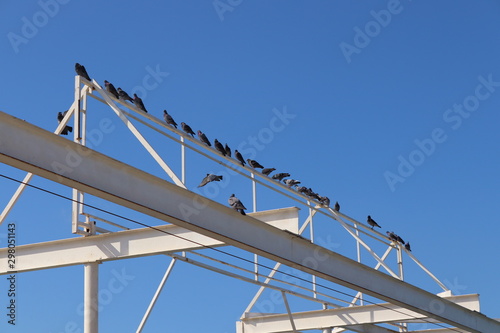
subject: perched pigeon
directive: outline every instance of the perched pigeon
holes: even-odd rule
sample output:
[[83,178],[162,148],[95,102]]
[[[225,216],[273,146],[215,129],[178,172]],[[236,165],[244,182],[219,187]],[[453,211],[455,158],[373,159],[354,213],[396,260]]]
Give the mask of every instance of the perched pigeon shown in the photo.
[[202,187],[209,183],[210,182],[215,181],[219,181],[223,179],[223,177],[222,175],[220,176],[212,174],[207,174],[206,177],[204,177],[200,184],[199,183],[198,187]]
[[133,103],[134,103],[134,100],[123,90],[119,87],[118,86],[117,92],[118,90],[119,98],[120,98],[124,100],[129,101]]
[[406,250],[410,251],[411,253],[411,247],[409,242],[408,241],[405,245]]
[[321,197],[310,188],[308,188],[308,191],[307,196],[311,198],[312,199],[314,199],[320,201],[321,199]]
[[392,232],[387,231],[386,233],[388,237],[391,241],[397,242],[397,240],[398,242],[397,235]]
[[246,215],[244,211],[246,208],[241,202],[238,198],[237,199],[233,193],[230,198],[228,200],[229,205],[234,209],[238,211],[243,215]]
[[138,95],[134,93],[134,97],[133,101],[136,106],[141,110],[145,111],[146,113],[149,111],[147,111],[141,98],[137,96]]
[[91,81],[91,79],[88,74],[84,66],[79,64],[80,63],[75,63],[75,70],[77,74],[78,75],[84,78],[89,81]]
[[[68,135],[69,132],[72,132],[73,127],[66,125],[63,129],[60,134],[63,135]],[[59,124],[64,118],[64,117],[68,111],[64,111],[66,112],[58,112],[57,118]]]
[[190,126],[183,122],[181,122],[181,126],[183,130],[184,131],[188,134],[189,134],[194,138],[195,133],[193,131]]
[[297,180],[291,179],[284,179],[283,182],[284,183],[289,187],[293,186],[294,185],[300,184],[301,182]]
[[119,95],[117,91],[113,85],[114,84],[112,84],[106,80],[104,81],[106,90],[111,94],[117,99],[119,99]]
[[230,153],[232,153],[230,148],[227,144],[226,142],[225,147],[225,151],[227,156],[230,157],[231,157],[232,154]]
[[308,193],[308,189],[304,186],[300,186],[296,185],[295,188],[296,191],[303,194],[307,194]]
[[328,197],[324,196],[325,197],[320,197],[320,202],[323,206],[328,207],[330,206],[330,199]]
[[403,239],[398,235],[392,232],[395,236],[397,241],[403,244],[404,245],[405,243]]
[[226,156],[226,151],[224,147],[216,138],[214,141],[214,146],[216,149],[217,150],[224,156]]
[[238,150],[235,150],[235,157],[241,164],[243,166],[246,164],[244,159],[243,158],[241,154]]
[[337,202],[336,201],[334,208],[335,211],[339,212],[340,210],[340,204]]
[[249,165],[250,166],[255,169],[257,168],[261,168],[263,169],[264,167],[256,161],[255,160],[247,159],[247,161]]
[[210,147],[211,145],[210,141],[208,139],[204,133],[202,133],[199,129],[197,133],[200,140],[202,142],[206,145]]
[[286,177],[290,177],[290,174],[288,173],[280,173],[273,175],[272,178],[273,179],[280,181],[284,178]]
[[164,110],[164,119],[166,123],[175,127],[176,128],[177,128],[177,124],[174,120],[171,115],[170,116],[166,110]]
[[367,223],[370,225],[372,230],[373,230],[374,226],[375,227],[381,228],[376,221],[373,220],[369,214],[367,218]]
[[273,168],[265,168],[262,170],[262,174],[267,175],[268,175],[277,169]]

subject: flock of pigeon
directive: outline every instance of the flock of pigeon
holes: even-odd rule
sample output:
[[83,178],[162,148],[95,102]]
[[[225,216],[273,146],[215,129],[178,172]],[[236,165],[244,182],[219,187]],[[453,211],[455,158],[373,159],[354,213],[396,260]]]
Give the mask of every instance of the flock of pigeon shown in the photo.
[[[309,198],[317,201],[322,205],[326,207],[330,207],[330,199],[325,196],[321,196],[310,188],[298,185],[302,182],[291,178],[289,173],[283,172],[272,175],[271,178],[279,182],[283,182],[288,187],[293,188],[299,193],[303,194]],[[105,80],[105,88],[107,92],[117,99],[131,102],[139,109],[147,113],[148,112],[141,98],[134,94],[134,98],[130,97],[126,92],[119,87],[116,89],[113,84]],[[277,169],[273,168],[265,168],[258,161],[247,158],[246,161],[238,150],[234,150],[234,158],[243,166],[247,164],[254,169],[262,169],[261,173],[268,176]],[[228,200],[229,205],[244,216],[246,208],[239,199],[233,193]],[[222,156],[232,157],[232,152],[230,148],[227,144],[224,145],[216,139],[214,141],[214,147]],[[198,187],[202,187],[211,182],[216,181],[221,181],[224,177],[221,175],[207,174],[202,180]],[[408,251],[411,251],[409,243],[405,243],[401,237],[392,232],[387,231],[387,235],[390,240],[394,242],[403,244]],[[76,74],[91,82],[91,79],[83,65],[76,63],[75,68]],[[164,109],[163,114],[165,122],[169,125],[177,129],[178,125],[170,114]],[[206,134],[198,129],[197,134],[199,140],[208,147],[213,147]],[[196,134],[188,124],[181,122],[181,127],[183,131],[194,138]],[[369,215],[366,221],[371,228],[380,227]],[[71,126],[66,126],[60,134],[66,135],[73,130]],[[64,117],[65,112],[59,112],[57,118],[60,123]],[[337,201],[334,206],[334,210],[340,212],[340,206]]]

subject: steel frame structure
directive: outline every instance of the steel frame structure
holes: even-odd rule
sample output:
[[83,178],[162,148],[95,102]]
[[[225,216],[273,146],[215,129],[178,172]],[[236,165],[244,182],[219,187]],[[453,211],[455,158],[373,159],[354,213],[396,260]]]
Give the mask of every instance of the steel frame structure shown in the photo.
[[[73,116],[75,130],[73,143],[0,112],[0,161],[29,172],[0,215],[1,225],[34,174],[50,179],[73,188],[72,232],[85,237],[21,246],[16,249],[23,265],[18,268],[18,272],[81,264],[85,267],[85,292],[84,325],[86,333],[96,333],[98,327],[97,306],[98,264],[105,261],[159,254],[170,255],[172,260],[137,330],[141,332],[175,263],[181,261],[259,285],[259,290],[246,308],[237,324],[237,332],[297,332],[302,330],[321,329],[325,332],[340,332],[344,330],[359,332],[395,332],[377,324],[388,323],[400,331],[407,331],[406,323],[421,320],[446,323],[468,332],[500,332],[500,324],[480,314],[477,295],[455,296],[410,252],[378,232],[344,214],[323,206],[250,168],[238,166],[235,160],[221,155],[180,131],[122,101],[109,96],[96,81],[90,82],[76,75],[75,80],[75,100],[53,134],[59,134]],[[89,97],[107,104],[171,179],[173,184],[86,148],[87,101]],[[253,214],[243,217],[230,209],[186,189],[186,147],[252,181]],[[172,223],[161,227],[130,230],[116,223],[85,212],[84,198],[87,193]],[[313,218],[318,214],[340,224],[356,242],[357,260],[352,260],[314,244]],[[133,123],[132,119],[181,144],[181,177],[177,176]],[[231,245],[255,253],[254,271],[218,261],[194,251],[199,248]],[[298,226],[298,209],[292,208],[257,213],[257,184],[277,192],[304,207],[308,214],[302,225]],[[439,297],[404,282],[403,253],[416,263],[445,293]],[[282,315],[252,313],[252,309],[266,288],[281,292],[286,310]],[[300,287],[300,293],[275,276],[282,264],[311,274],[311,288]],[[316,277],[359,291],[351,301],[338,299],[317,290]],[[322,309],[304,313],[292,312],[287,297],[301,297],[319,305]],[[277,263],[267,276],[259,272],[258,254]],[[83,157],[80,164],[67,172],[67,149]],[[372,269],[360,263],[362,248],[378,263]],[[367,240],[379,242],[388,247],[381,256],[372,249]],[[0,275],[9,272],[5,264],[6,249],[0,249]],[[390,303],[365,305],[363,293]],[[390,267],[386,260],[394,249],[397,254],[397,271]],[[139,198],[129,188],[139,188],[150,194]],[[183,208],[196,209],[204,214],[186,215]],[[125,230],[112,233],[103,224]],[[430,308],[428,304],[440,304],[440,311]],[[172,199],[167,204],[158,199],[166,196]],[[301,236],[307,229],[310,233],[310,240]],[[49,259],[47,253],[58,253],[57,258]],[[306,261],[319,256],[314,265]],[[432,331],[447,332],[452,330],[445,328]],[[149,242],[154,238],[163,240],[159,242]],[[226,268],[218,268],[216,264],[223,264]],[[381,266],[387,273],[379,272]],[[120,244],[128,244],[125,250]],[[238,222],[238,231],[233,227]]]

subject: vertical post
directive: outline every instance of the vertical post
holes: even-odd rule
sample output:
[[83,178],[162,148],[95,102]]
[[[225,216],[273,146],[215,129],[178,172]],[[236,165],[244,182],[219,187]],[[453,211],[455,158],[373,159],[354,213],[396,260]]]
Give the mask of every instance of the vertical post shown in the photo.
[[[74,126],[73,130],[74,138],[74,142],[81,143],[80,127],[81,107],[81,78],[78,74],[75,77],[75,102],[76,106],[74,114]],[[72,207],[72,233],[80,233],[78,223],[79,225],[79,214],[80,206],[79,202],[81,198],[80,197],[80,192],[76,189],[72,189],[72,200],[73,198]]]
[[98,333],[98,267],[99,263],[95,262],[84,264],[84,333]]
[[[357,260],[360,264],[361,262],[361,246],[359,240],[356,239],[357,255]],[[360,305],[364,305],[363,295],[360,291],[359,296]],[[357,223],[354,223],[355,231],[355,232],[359,239],[359,231]]]
[[[253,208],[253,212],[256,212],[257,210],[257,206],[256,189],[256,185],[255,176],[253,172],[251,173],[252,183],[252,196]],[[254,277],[255,281],[258,281],[258,274],[259,270],[258,269],[258,255],[256,254],[254,254],[254,271],[255,275]]]
[[[313,211],[311,207],[311,203],[308,199],[307,203],[309,208],[310,224],[309,223],[310,231],[310,239],[313,244],[314,242],[314,236],[313,217]],[[316,278],[316,276],[314,275],[312,275],[312,281],[313,297],[316,298],[317,298]]]
[[181,181],[185,186],[186,182],[186,172],[185,167],[186,169],[185,156],[185,150],[184,137],[182,136],[180,137],[181,143]]
[[403,264],[403,260],[402,251],[403,253],[402,245],[398,243],[397,244],[397,257],[399,272],[399,276],[402,281],[404,280]]

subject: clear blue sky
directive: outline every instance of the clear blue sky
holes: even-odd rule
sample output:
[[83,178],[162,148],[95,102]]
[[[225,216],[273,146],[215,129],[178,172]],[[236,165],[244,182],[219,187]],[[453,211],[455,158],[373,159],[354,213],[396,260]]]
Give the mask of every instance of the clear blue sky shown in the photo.
[[[264,165],[289,172],[305,185],[340,202],[345,213],[363,222],[369,213],[386,230],[393,230],[411,242],[414,254],[457,294],[480,293],[482,313],[498,319],[499,229],[497,208],[500,197],[499,165],[500,79],[500,5],[496,0],[464,1],[251,1],[247,0],[193,1],[95,1],[44,0],[0,2],[1,110],[51,131],[57,127],[56,112],[67,110],[73,101],[75,61],[85,65],[91,77],[102,83],[106,79],[127,91],[139,93],[151,114],[160,117],[166,108],[178,123],[184,122],[233,147],[241,146],[247,157],[253,157]],[[234,332],[234,326],[257,287],[179,262],[169,280],[145,332]],[[4,309],[0,314],[0,332],[59,332],[82,329],[82,318],[77,309],[83,300],[83,267],[70,267],[18,275],[17,326],[8,325]],[[168,263],[167,257],[149,257],[100,265],[102,291],[117,273],[129,276],[120,292],[114,293],[101,312],[100,331],[134,332]],[[71,237],[70,203],[29,188],[0,231],[0,246],[4,248],[7,223],[16,223],[18,244],[23,244]],[[101,119],[110,119],[114,129],[94,148],[161,177],[165,176],[111,111],[100,103],[90,103],[89,128],[98,128]],[[353,258],[354,246],[349,235],[327,226],[331,221],[318,219],[319,238],[334,242],[338,251]],[[235,192],[250,209],[251,195],[249,182],[234,178],[212,198],[224,204],[230,194]],[[221,171],[215,163],[204,165],[194,153],[188,152],[188,188],[194,189],[205,173]],[[149,131],[148,137],[178,172],[179,148]],[[407,280],[435,293],[441,291],[408,263]],[[89,202],[153,225],[163,223],[92,198]],[[279,208],[293,203],[278,200],[264,190],[258,209]],[[2,178],[0,200],[2,208],[17,185]],[[32,183],[69,196],[71,190],[39,178]],[[0,310],[7,306],[7,280],[0,279]],[[0,164],[1,173],[21,180],[25,173]],[[277,112],[288,115],[282,125],[269,132]]]

